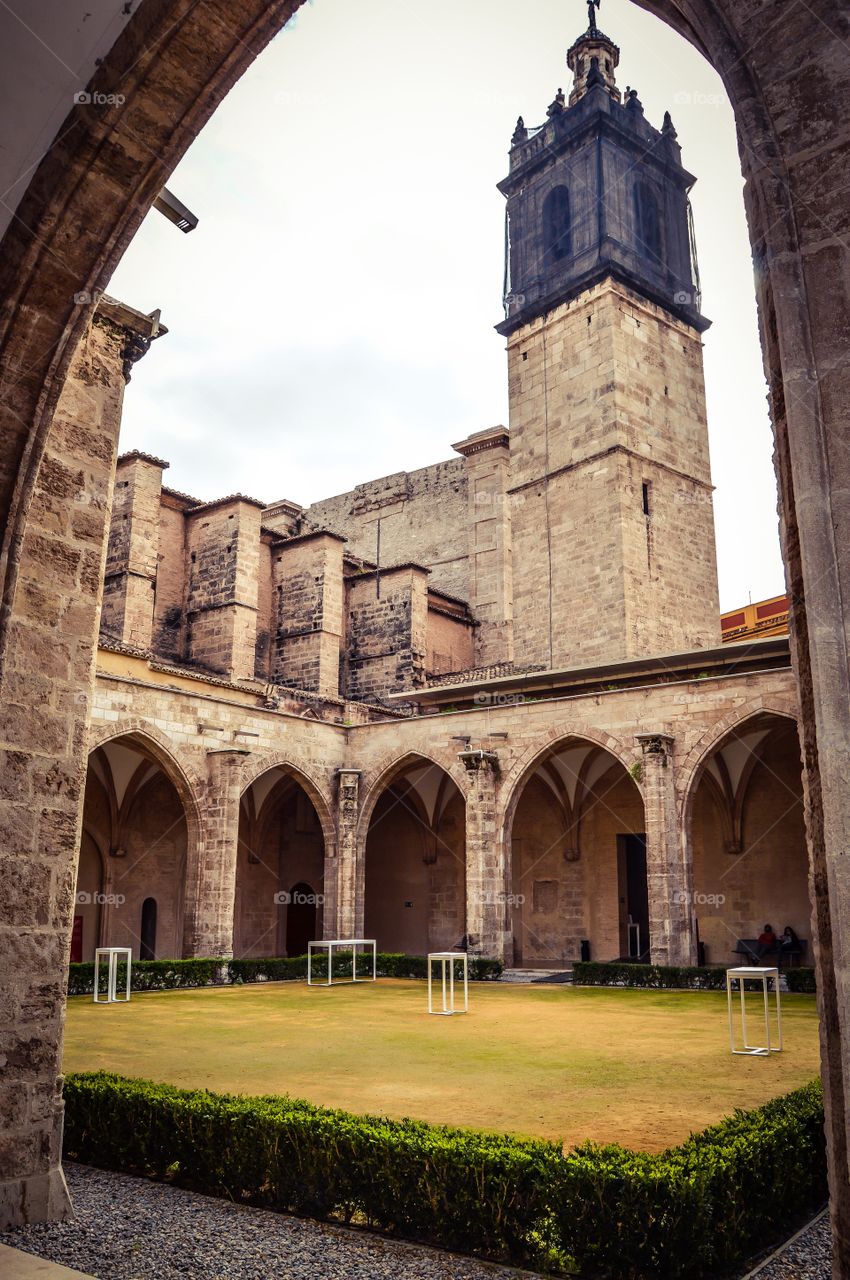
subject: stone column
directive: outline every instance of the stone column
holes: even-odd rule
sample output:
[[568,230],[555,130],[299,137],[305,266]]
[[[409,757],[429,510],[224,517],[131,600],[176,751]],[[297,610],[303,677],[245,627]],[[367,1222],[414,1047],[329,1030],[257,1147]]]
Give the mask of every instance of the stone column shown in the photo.
[[360,806],[360,786],[361,770],[342,768],[337,771],[338,784],[337,823],[336,909],[334,914],[327,913],[325,917],[325,936],[341,938],[359,936],[363,929],[364,906],[362,878],[364,870],[362,860],[358,856],[358,825]]
[[7,641],[0,665],[0,879],[3,885],[0,931],[0,1231],[23,1223],[65,1217],[71,1210],[61,1166],[63,1113],[61,1064],[67,972],[86,773],[86,736],[94,674],[95,650],[128,347],[136,325],[149,342],[156,330],[154,320],[104,300],[74,355],[53,416],[48,443],[35,478],[19,560],[16,594],[2,603]]
[[642,771],[647,847],[647,877],[649,901],[650,948],[651,961],[658,964],[689,965],[697,963],[690,871],[686,864],[679,828],[674,784],[673,737],[664,733],[643,733],[635,736],[643,752]]
[[507,898],[507,874],[504,844],[497,831],[496,812],[496,780],[498,760],[494,752],[465,751],[460,756],[469,771],[471,785],[466,802],[466,910],[467,932],[471,950],[479,955],[500,960],[505,963],[512,958],[508,954],[511,939]]
[[201,834],[196,877],[187,894],[188,932],[186,950],[189,957],[232,957],[234,944],[234,916],[242,765],[249,750],[226,748],[207,752],[208,779],[201,817]]

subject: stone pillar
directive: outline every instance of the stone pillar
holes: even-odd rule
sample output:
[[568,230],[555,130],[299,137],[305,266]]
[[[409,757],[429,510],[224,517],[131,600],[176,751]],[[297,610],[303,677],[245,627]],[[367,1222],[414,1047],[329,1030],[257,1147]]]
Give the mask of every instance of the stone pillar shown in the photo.
[[510,472],[510,434],[506,428],[501,426],[476,433],[451,447],[466,459],[469,505],[470,606],[479,622],[476,637],[476,664],[482,666],[513,660],[513,604]]
[[187,932],[185,947],[187,957],[233,957],[234,918],[242,765],[249,750],[226,748],[207,752],[207,787],[202,809],[197,871],[194,883],[187,886]]
[[274,680],[283,684],[337,698],[340,691],[339,671],[343,628],[344,583],[343,576],[343,552],[345,539],[334,533],[319,531],[276,543],[271,554],[276,617],[272,668]]
[[187,611],[189,626],[189,657],[210,669],[234,680],[254,678],[256,666],[261,503],[238,494],[193,508],[187,515],[187,529],[190,553]]
[[658,964],[689,965],[697,963],[690,871],[686,864],[677,816],[673,759],[673,738],[665,733],[643,733],[635,736],[643,751],[642,772],[647,848],[647,877],[649,901],[650,948],[651,961]]
[[466,805],[466,930],[471,950],[476,954],[506,962],[513,957],[508,954],[511,942],[507,893],[507,871],[504,844],[497,831],[496,812],[496,778],[498,763],[495,753],[470,751],[461,753],[461,758],[469,771],[470,785]]
[[109,536],[101,622],[101,635],[145,650],[151,646],[159,548],[162,472],[169,465],[160,459],[135,451],[121,457],[118,462]]
[[338,772],[337,824],[336,910],[333,916],[329,911],[325,916],[325,937],[344,937],[360,936],[364,927],[364,898],[361,880],[364,872],[363,861],[358,856],[358,831],[360,804],[360,786],[361,770],[342,768]]
[[86,742],[116,450],[133,325],[150,339],[156,326],[150,318],[103,300],[73,358],[51,422],[49,441],[37,471],[20,556],[15,597],[4,602],[8,625],[0,677],[0,878],[3,883],[0,940],[0,1229],[69,1215],[70,1204],[61,1167],[63,1112],[61,1067],[67,973],[86,769]]

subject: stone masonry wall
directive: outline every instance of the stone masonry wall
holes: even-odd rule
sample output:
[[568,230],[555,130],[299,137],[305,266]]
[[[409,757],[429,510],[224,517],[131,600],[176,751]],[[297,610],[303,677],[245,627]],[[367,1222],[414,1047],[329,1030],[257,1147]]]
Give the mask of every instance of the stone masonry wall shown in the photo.
[[387,565],[414,562],[432,569],[431,585],[463,599],[469,599],[467,480],[465,462],[459,458],[432,465],[413,472],[401,472],[359,485],[350,492],[315,503],[304,511],[304,527],[330,529],[345,536],[350,554],[373,563],[377,561],[377,528],[380,519],[380,564]]
[[110,526],[101,621],[101,634],[130,645],[147,648],[151,643],[158,560],[161,488],[163,464],[141,454],[130,454],[122,458],[117,469]]
[[188,553],[187,548],[187,524],[184,513],[184,504],[171,501],[166,497],[160,505],[159,548],[154,611],[152,648],[156,653],[175,661],[186,657],[187,632],[185,611],[186,603]]
[[194,509],[189,516],[189,544],[190,559],[187,601],[190,658],[211,670],[237,678],[253,677],[256,657],[257,602],[260,534],[260,504],[235,498]]
[[347,688],[349,697],[368,701],[392,692],[424,685],[427,647],[428,601],[428,574],[419,566],[402,566],[382,573],[379,580],[374,572],[348,579]]
[[272,556],[275,620],[273,642],[272,674],[275,680],[295,688],[336,696],[340,691],[340,654],[343,631],[343,541],[335,535],[323,533],[303,536],[274,545]]
[[700,338],[696,331],[609,279],[513,334],[509,342],[515,652],[525,661],[550,661],[557,667],[702,647],[719,642],[719,617]]

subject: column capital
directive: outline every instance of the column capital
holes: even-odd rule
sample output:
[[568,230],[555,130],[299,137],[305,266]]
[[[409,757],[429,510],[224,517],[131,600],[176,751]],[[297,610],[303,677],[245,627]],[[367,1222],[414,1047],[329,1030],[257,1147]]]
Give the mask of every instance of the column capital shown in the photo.
[[458,758],[468,772],[472,774],[487,773],[497,774],[499,770],[499,757],[495,751],[488,751],[481,748],[474,749],[469,747],[462,751],[458,752]]
[[649,732],[635,735],[635,741],[640,745],[643,756],[660,756],[666,758],[672,755],[672,749],[675,740],[673,736],[665,732]]

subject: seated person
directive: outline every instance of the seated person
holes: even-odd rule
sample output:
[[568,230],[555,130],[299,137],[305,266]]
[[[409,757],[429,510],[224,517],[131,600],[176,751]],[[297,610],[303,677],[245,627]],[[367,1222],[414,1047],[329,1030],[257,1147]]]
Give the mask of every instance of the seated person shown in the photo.
[[762,932],[757,939],[756,952],[756,956],[759,960],[767,954],[777,950],[778,940],[771,924],[766,923]]
[[779,946],[780,956],[784,954],[799,953],[801,949],[800,941],[792,927],[786,925],[784,929],[783,933],[779,939]]

